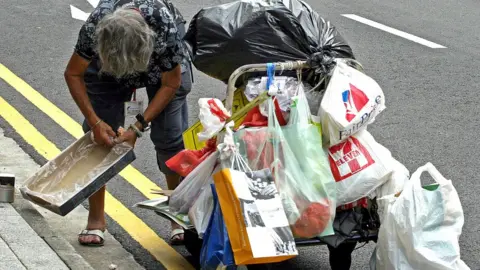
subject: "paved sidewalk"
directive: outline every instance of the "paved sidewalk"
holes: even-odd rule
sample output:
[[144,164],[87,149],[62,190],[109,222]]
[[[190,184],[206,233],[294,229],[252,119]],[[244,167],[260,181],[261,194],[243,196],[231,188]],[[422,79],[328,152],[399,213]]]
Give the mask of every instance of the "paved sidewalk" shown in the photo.
[[56,253],[52,249],[28,224],[16,210],[9,204],[0,202],[0,270],[22,270],[26,269],[39,270],[67,270],[69,269]]
[[102,248],[92,248],[80,246],[77,241],[77,233],[84,228],[88,212],[82,205],[78,207],[65,217],[59,216],[24,199],[18,190],[23,184],[25,180],[37,171],[40,167],[28,154],[24,152],[14,140],[4,135],[2,128],[0,128],[0,173],[10,173],[16,175],[16,192],[14,204],[0,203],[0,270],[33,269],[61,270],[65,269],[80,270],[109,269],[112,264],[116,265],[118,270],[144,270],[135,260],[112,235],[106,232],[106,245]]

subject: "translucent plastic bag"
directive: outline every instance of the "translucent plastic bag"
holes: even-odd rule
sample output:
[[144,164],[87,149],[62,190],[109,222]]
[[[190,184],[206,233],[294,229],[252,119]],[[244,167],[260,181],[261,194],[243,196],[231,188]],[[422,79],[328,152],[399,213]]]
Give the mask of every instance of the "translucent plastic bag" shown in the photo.
[[295,125],[281,129],[274,112],[273,100],[269,98],[269,128],[246,129],[239,131],[235,134],[242,153],[247,159],[251,168],[256,171],[269,167],[272,171],[290,224],[295,237],[306,237],[323,236],[333,234],[332,222],[335,211],[335,186],[332,177],[329,173],[328,166],[322,164],[323,153],[316,156],[318,151],[322,151],[321,144],[321,139],[316,126],[308,124],[299,126]]
[[201,98],[198,100],[199,110],[200,108],[199,118],[203,128],[201,132],[197,134],[200,141],[205,141],[213,137],[220,131],[221,131],[226,124],[226,120],[231,117],[230,113],[226,110],[223,104],[220,100],[213,98]]
[[[385,202],[385,216],[379,232],[376,253],[376,269],[381,270],[412,270],[416,269],[465,270],[470,269],[460,258],[459,238],[464,224],[464,214],[459,197],[451,181],[444,178],[440,173],[431,163],[427,163],[412,174],[411,180],[406,183],[403,192],[397,197],[393,194],[383,198]],[[428,172],[436,183],[432,185],[422,186],[420,177],[424,172]]]
[[195,228],[200,239],[202,239],[204,234],[207,229],[214,207],[214,204],[212,192],[210,188],[204,188],[189,211],[188,214],[189,219]]
[[[292,77],[280,76],[275,76],[272,84],[279,89],[279,92],[276,96],[277,101],[282,112],[290,111],[291,103],[292,98],[296,95],[297,88],[299,83],[296,79]],[[268,77],[263,77],[259,78],[254,78],[249,80],[246,86],[244,92],[246,97],[250,102],[254,99],[259,95],[267,90],[267,85]],[[265,105],[265,113],[261,113],[268,117],[268,109]]]
[[204,188],[209,188],[209,184],[213,183],[212,176],[214,172],[219,154],[217,151],[210,155],[191,172],[180,184],[173,192],[170,198],[169,203],[169,208],[173,213],[178,214],[187,214],[190,209]]
[[[293,99],[289,123],[282,129],[287,142],[298,163],[300,169],[308,181],[310,185],[314,186],[321,191],[319,194],[327,199],[328,204],[323,205],[329,208],[329,215],[324,216],[325,220],[330,219],[327,228],[329,228],[333,222],[335,216],[336,202],[336,185],[330,169],[329,162],[322,147],[322,139],[318,127],[312,124],[310,109],[304,91],[303,86],[299,85],[298,89],[297,96]],[[327,230],[324,235],[333,234],[333,231]]]

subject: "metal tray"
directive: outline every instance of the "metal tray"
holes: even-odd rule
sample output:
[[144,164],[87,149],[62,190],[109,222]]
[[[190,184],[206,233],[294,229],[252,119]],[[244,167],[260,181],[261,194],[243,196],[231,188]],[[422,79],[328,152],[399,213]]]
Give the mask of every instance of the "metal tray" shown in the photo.
[[62,216],[66,215],[97,191],[128,165],[136,159],[133,148],[125,143],[116,145],[112,148],[96,145],[92,140],[90,132],[89,132],[79,139],[59,154],[57,157],[43,165],[38,172],[28,179],[20,189],[22,196],[26,199],[42,207]]

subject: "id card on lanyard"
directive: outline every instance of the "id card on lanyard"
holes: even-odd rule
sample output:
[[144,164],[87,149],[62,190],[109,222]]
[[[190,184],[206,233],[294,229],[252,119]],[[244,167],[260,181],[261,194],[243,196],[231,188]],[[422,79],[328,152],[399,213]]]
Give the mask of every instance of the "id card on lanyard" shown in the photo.
[[124,108],[125,113],[125,117],[130,116],[135,116],[139,114],[143,113],[143,101],[137,101],[136,96],[136,89],[134,89],[133,92],[133,97],[131,101],[125,102],[124,107],[125,105],[125,110]]

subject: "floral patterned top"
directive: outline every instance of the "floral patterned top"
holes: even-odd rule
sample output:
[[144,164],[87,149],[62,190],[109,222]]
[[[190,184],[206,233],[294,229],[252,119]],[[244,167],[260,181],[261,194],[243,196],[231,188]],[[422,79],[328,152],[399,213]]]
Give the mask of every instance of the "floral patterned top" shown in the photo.
[[130,7],[138,9],[148,24],[156,33],[156,38],[154,47],[154,51],[151,58],[147,74],[137,74],[131,75],[127,78],[121,78],[130,87],[140,88],[149,85],[160,85],[161,73],[169,71],[173,69],[179,64],[184,64],[188,56],[185,45],[176,26],[185,22],[179,12],[173,6],[169,0],[100,0],[99,4],[90,15],[85,24],[81,27],[75,48],[75,52],[87,60],[97,60],[95,29],[98,22],[106,15],[112,13],[116,8],[123,7]]

